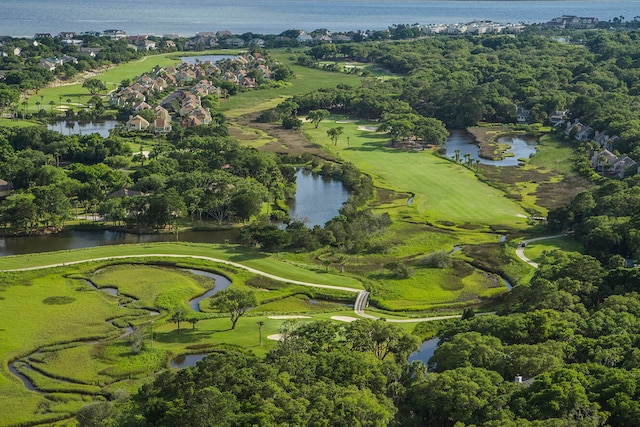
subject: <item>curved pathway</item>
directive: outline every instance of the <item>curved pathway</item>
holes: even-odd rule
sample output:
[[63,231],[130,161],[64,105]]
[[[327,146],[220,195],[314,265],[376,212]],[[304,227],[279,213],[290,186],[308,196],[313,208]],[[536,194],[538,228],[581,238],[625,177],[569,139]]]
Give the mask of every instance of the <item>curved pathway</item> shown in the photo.
[[537,269],[539,264],[530,259],[524,255],[524,250],[527,244],[537,241],[558,238],[567,236],[567,233],[563,234],[534,238],[522,241],[525,246],[519,245],[516,250],[516,254],[520,259],[533,267]]
[[[364,311],[367,305],[370,294],[368,291],[346,287],[313,283],[284,278],[249,267],[242,264],[217,258],[195,255],[165,254],[141,254],[137,255],[128,255],[104,257],[38,266],[4,270],[0,270],[3,272],[11,272],[30,271],[72,265],[98,261],[105,261],[119,259],[146,257],[179,258],[189,258],[205,260],[231,266],[245,270],[249,272],[279,281],[303,286],[352,292],[357,294],[354,309],[355,314],[360,317],[376,320],[381,318],[365,313]],[[393,319],[387,319],[388,322],[399,323],[422,322],[458,318],[462,315],[452,315],[450,316],[441,316],[421,318]],[[491,313],[477,313],[480,314],[493,314]]]

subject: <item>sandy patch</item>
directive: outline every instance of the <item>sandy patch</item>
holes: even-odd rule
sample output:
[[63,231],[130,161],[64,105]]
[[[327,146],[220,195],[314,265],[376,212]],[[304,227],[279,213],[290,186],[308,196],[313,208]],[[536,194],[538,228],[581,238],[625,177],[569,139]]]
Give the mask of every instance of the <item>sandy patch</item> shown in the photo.
[[358,128],[357,129],[361,131],[377,131],[378,127],[376,126],[358,126]]
[[268,336],[267,335],[267,339],[277,341],[281,341],[282,339],[282,334],[273,334]]
[[282,315],[278,316],[270,316],[267,318],[272,319],[297,319],[312,318],[311,316],[299,315]]
[[522,214],[517,214],[516,216],[520,218],[527,218],[527,216]]
[[354,317],[348,316],[332,316],[331,319],[345,322],[352,322],[360,319]]
[[343,124],[351,123],[355,123],[359,120],[354,120],[348,119],[346,120],[340,120],[336,121],[336,123]]

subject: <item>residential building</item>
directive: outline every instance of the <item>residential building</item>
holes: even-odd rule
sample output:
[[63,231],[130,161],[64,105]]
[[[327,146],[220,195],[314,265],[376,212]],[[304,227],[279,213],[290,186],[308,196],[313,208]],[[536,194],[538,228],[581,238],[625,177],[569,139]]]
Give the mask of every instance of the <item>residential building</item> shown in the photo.
[[150,125],[148,121],[139,115],[134,116],[130,116],[129,120],[126,123],[126,129],[129,131],[143,131],[148,129]]

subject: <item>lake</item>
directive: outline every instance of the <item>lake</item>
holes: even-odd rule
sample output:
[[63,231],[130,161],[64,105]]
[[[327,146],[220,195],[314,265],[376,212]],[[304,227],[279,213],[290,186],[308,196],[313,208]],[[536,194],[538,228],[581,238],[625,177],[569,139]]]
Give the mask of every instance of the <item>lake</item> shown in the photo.
[[640,2],[636,0],[626,1],[597,0],[531,1],[454,1],[402,0],[393,2],[386,0],[278,0],[186,0],[178,3],[173,0],[138,0],[132,10],[128,0],[111,0],[107,2],[96,0],[1,0],[0,5],[0,28],[3,35],[32,37],[35,33],[49,32],[55,35],[62,31],[103,31],[107,29],[121,29],[130,34],[177,34],[190,37],[201,31],[216,31],[226,29],[238,34],[249,32],[267,34],[278,34],[285,30],[298,28],[310,31],[324,27],[332,31],[381,30],[395,24],[442,24],[466,22],[482,19],[506,23],[525,23],[546,22],[563,14],[598,18],[605,21],[622,15],[629,19],[640,14]]
[[511,145],[511,149],[507,151],[514,155],[501,160],[490,160],[479,157],[479,148],[472,137],[466,132],[462,130],[452,130],[446,144],[446,155],[450,158],[454,158],[456,149],[460,149],[460,158],[463,159],[465,154],[470,154],[473,160],[479,159],[481,164],[497,166],[518,166],[518,159],[523,158],[528,158],[536,152],[537,138],[526,135],[521,135],[498,138],[498,142]]
[[74,135],[72,134],[86,135],[96,133],[104,138],[108,138],[110,130],[122,123],[118,121],[114,120],[79,121],[70,121],[62,120],[57,122],[47,124],[47,129],[59,132],[65,135]]

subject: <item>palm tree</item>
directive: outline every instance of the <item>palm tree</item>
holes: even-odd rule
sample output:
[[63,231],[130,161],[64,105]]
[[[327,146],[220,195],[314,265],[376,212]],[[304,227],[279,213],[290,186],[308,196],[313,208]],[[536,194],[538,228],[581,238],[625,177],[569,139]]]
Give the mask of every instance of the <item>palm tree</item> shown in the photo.
[[259,346],[262,346],[263,343],[262,338],[262,328],[264,324],[264,321],[258,321],[257,323],[259,327]]
[[53,112],[53,108],[55,105],[55,103],[52,99],[49,103],[50,107],[50,112]]
[[455,162],[458,163],[459,163],[460,159],[460,155],[461,151],[460,149],[456,149],[455,152]]
[[476,166],[476,172],[479,172],[479,168],[480,160],[478,159],[475,160]]

